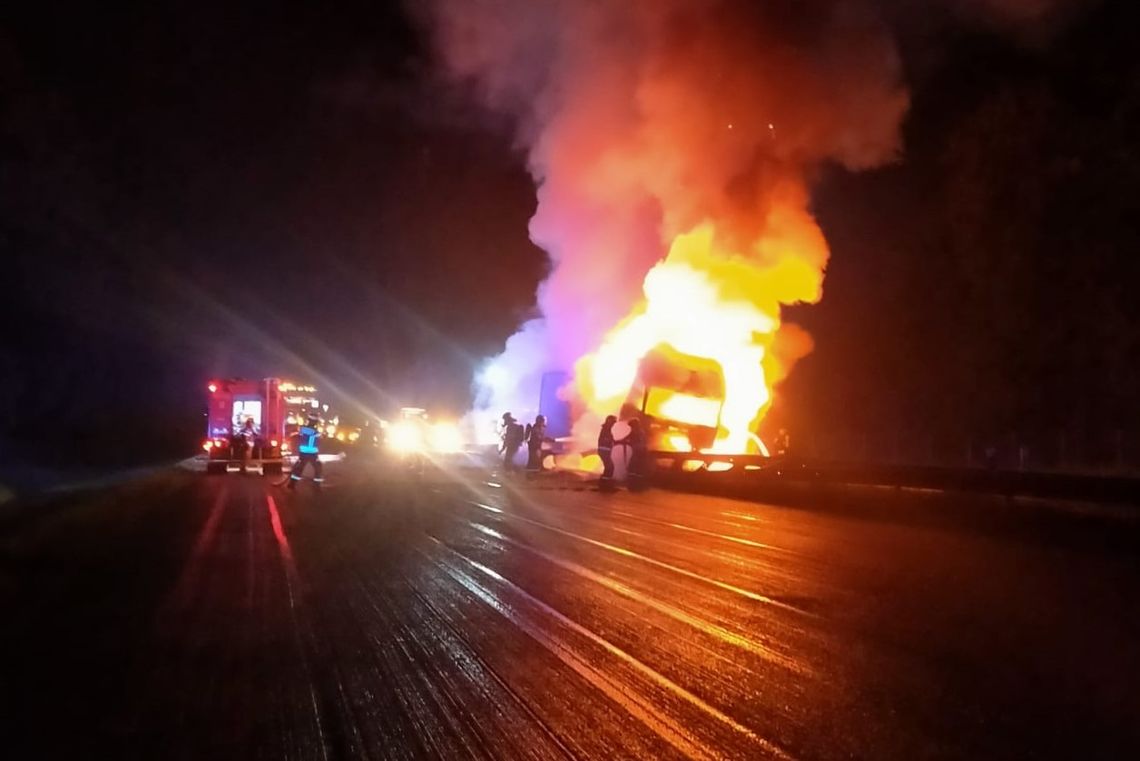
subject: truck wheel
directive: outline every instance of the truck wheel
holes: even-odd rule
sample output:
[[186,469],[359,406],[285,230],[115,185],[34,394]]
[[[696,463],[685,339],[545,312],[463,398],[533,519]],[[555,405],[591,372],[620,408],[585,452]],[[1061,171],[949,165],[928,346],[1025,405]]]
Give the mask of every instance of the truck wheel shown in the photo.
[[226,463],[224,462],[212,461],[207,463],[206,469],[206,473],[210,475],[218,475],[226,473]]

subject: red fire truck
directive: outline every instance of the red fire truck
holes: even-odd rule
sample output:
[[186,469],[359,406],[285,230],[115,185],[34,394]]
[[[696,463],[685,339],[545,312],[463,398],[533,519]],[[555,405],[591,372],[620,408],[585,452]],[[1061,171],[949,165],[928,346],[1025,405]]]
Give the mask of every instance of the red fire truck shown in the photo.
[[[207,473],[214,474],[226,473],[231,466],[238,468],[245,466],[260,467],[262,474],[281,474],[283,469],[282,449],[285,433],[285,406],[281,380],[270,378],[258,381],[239,379],[215,380],[208,383],[207,433],[202,445],[207,455]],[[243,434],[248,421],[252,421],[252,437]]]

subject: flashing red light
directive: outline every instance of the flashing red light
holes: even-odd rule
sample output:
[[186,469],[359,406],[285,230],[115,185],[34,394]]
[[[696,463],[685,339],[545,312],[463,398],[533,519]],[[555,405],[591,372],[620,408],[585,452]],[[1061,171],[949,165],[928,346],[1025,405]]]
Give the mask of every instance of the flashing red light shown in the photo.
[[213,441],[208,440],[203,443],[203,449],[208,452],[212,448],[213,444]]
[[212,393],[216,392],[218,388],[217,384],[213,382],[211,382],[208,386],[208,390]]
[[278,442],[276,439],[272,439],[270,442],[271,447],[276,447],[278,446]]

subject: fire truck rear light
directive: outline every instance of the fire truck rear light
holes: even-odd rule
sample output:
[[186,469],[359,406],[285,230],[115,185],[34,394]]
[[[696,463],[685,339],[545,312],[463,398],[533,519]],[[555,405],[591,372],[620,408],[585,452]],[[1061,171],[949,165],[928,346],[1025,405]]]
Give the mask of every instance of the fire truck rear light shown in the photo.
[[218,387],[216,383],[211,382],[208,386],[208,390],[212,393],[214,393],[217,391]]
[[209,440],[208,440],[203,443],[203,449],[208,452],[212,447],[213,446],[213,442]]
[[276,447],[278,446],[278,442],[276,439],[272,439],[270,442],[271,447]]

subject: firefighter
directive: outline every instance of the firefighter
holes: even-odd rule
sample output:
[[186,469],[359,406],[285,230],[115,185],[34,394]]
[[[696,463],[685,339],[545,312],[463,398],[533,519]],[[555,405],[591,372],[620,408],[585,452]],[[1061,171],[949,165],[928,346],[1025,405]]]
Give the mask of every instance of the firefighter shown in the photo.
[[509,472],[514,470],[514,460],[525,439],[525,432],[522,425],[516,420],[510,412],[506,412],[502,417],[502,441],[501,450],[505,470]]
[[245,422],[239,430],[235,442],[240,448],[240,473],[243,475],[247,474],[249,461],[256,442],[257,435],[253,418],[246,418]]
[[544,415],[538,414],[533,425],[528,425],[525,434],[528,450],[527,472],[532,475],[540,472],[543,468],[542,462],[543,458],[543,445],[546,439],[546,419]]
[[610,415],[605,418],[599,433],[597,447],[598,454],[603,464],[603,472],[601,478],[601,488],[607,488],[612,486],[614,471],[613,450],[615,443],[613,428],[617,421],[616,416]]
[[307,418],[306,423],[300,427],[297,436],[298,442],[297,446],[298,458],[291,471],[288,487],[291,491],[302,478],[305,467],[310,462],[313,466],[314,475],[313,480],[315,487],[320,488],[323,481],[323,466],[319,458],[319,440],[321,435],[318,428],[319,420],[317,416],[311,413]]
[[647,438],[640,419],[636,418],[629,421],[629,433],[615,443],[629,447],[627,471],[627,480],[631,489],[636,489],[641,487],[647,474],[648,462],[648,445]]

